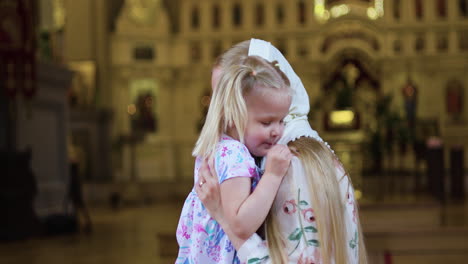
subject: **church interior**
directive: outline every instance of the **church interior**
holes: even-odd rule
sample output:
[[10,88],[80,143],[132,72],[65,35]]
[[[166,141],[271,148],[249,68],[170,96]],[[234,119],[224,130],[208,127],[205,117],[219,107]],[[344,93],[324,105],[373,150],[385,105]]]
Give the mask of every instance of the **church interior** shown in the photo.
[[0,263],[22,264],[27,263],[174,263],[177,254],[176,227],[184,200],[193,187],[194,158],[191,154],[204,122],[211,96],[211,71],[216,58],[234,44],[253,38],[269,41],[283,53],[303,82],[310,99],[309,123],[333,149],[349,173],[355,187],[370,264],[466,263],[468,254],[468,110],[468,0],[103,0],[0,0]]

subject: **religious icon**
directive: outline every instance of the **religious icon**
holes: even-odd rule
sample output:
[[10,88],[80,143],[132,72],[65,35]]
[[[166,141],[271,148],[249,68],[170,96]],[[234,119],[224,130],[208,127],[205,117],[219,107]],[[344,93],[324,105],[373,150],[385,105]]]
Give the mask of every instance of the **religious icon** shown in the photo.
[[453,80],[453,81],[449,82],[446,89],[446,109],[448,114],[455,118],[458,118],[462,111],[463,107],[463,87],[459,81]]
[[415,124],[417,105],[417,92],[418,94],[417,88],[412,81],[408,77],[407,83],[403,86],[402,91],[402,93],[404,101],[404,106],[408,123],[408,125],[411,131],[413,131]]

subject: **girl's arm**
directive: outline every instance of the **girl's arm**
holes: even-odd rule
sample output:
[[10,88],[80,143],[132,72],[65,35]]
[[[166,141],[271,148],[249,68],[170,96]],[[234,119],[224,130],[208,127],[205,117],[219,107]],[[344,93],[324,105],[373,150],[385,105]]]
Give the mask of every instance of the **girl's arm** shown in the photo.
[[221,202],[220,187],[217,176],[209,169],[208,163],[204,161],[201,166],[199,173],[199,182],[203,183],[202,185],[196,184],[195,189],[198,196],[209,213],[221,226],[238,252],[238,256],[243,263],[255,263],[259,264],[262,263],[266,264],[270,263],[268,247],[266,241],[264,241],[255,233],[248,239],[243,239],[233,233],[225,218]]
[[221,226],[235,248],[238,250],[246,240],[239,237],[234,234],[231,230],[225,218],[223,209],[221,201],[220,189],[220,185],[218,181],[218,177],[211,171],[207,161],[203,161],[199,171],[198,177],[199,183],[195,185],[195,189],[198,196],[209,213],[211,217],[215,219]]
[[292,155],[290,151],[286,145],[275,145],[268,152],[265,172],[254,191],[250,195],[251,186],[251,182],[250,178],[240,177],[231,178],[221,183],[220,192],[221,190],[221,201],[226,221],[234,235],[245,240],[249,238],[261,225],[265,219],[271,207],[281,182],[288,169]]

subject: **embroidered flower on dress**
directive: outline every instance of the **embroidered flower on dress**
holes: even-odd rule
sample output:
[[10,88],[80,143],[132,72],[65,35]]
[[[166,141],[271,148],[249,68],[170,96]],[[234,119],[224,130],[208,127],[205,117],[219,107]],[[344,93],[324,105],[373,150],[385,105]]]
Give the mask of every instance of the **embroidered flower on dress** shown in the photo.
[[287,201],[283,204],[283,211],[287,214],[292,214],[296,212],[296,203],[294,199]]
[[314,264],[321,263],[321,261],[320,252],[318,248],[313,248],[313,249],[313,253],[311,252],[312,248],[308,247],[303,251],[299,257],[297,264]]
[[314,222],[315,221],[314,212],[312,208],[308,208],[310,209],[303,210],[302,212],[305,220],[309,222],[310,223]]

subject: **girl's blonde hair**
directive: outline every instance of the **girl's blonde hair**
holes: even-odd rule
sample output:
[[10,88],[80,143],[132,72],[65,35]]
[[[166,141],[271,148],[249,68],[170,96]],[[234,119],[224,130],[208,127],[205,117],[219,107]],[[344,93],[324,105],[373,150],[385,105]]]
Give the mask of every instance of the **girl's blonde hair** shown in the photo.
[[[302,137],[297,140],[290,142],[288,145],[300,160],[306,174],[311,197],[310,198],[314,211],[318,232],[319,250],[322,261],[321,263],[328,264],[333,262],[338,264],[347,263],[349,258],[347,248],[347,240],[346,236],[347,232],[345,218],[346,194],[341,193],[339,185],[339,179],[343,181],[342,177],[349,177],[346,175],[340,175],[337,178],[335,164],[336,158],[332,152],[322,143],[312,138]],[[270,255],[273,263],[287,263],[287,256],[284,250],[284,245],[278,231],[278,225],[275,214],[270,212],[266,221],[266,232]],[[363,264],[367,264],[367,256],[362,233],[358,212],[356,212],[358,231],[359,263]],[[351,180],[348,178],[350,185]]]
[[234,129],[238,136],[238,140],[243,143],[244,141],[244,133],[248,119],[247,110],[245,99],[253,89],[262,89],[261,93],[279,92],[282,95],[286,95],[283,100],[289,100],[291,95],[290,85],[289,81],[282,71],[272,63],[258,56],[246,56],[239,64],[227,65],[223,68],[223,73],[219,81],[218,86],[213,92],[205,123],[192,153],[193,156],[211,157],[222,134],[228,131],[228,129]]

